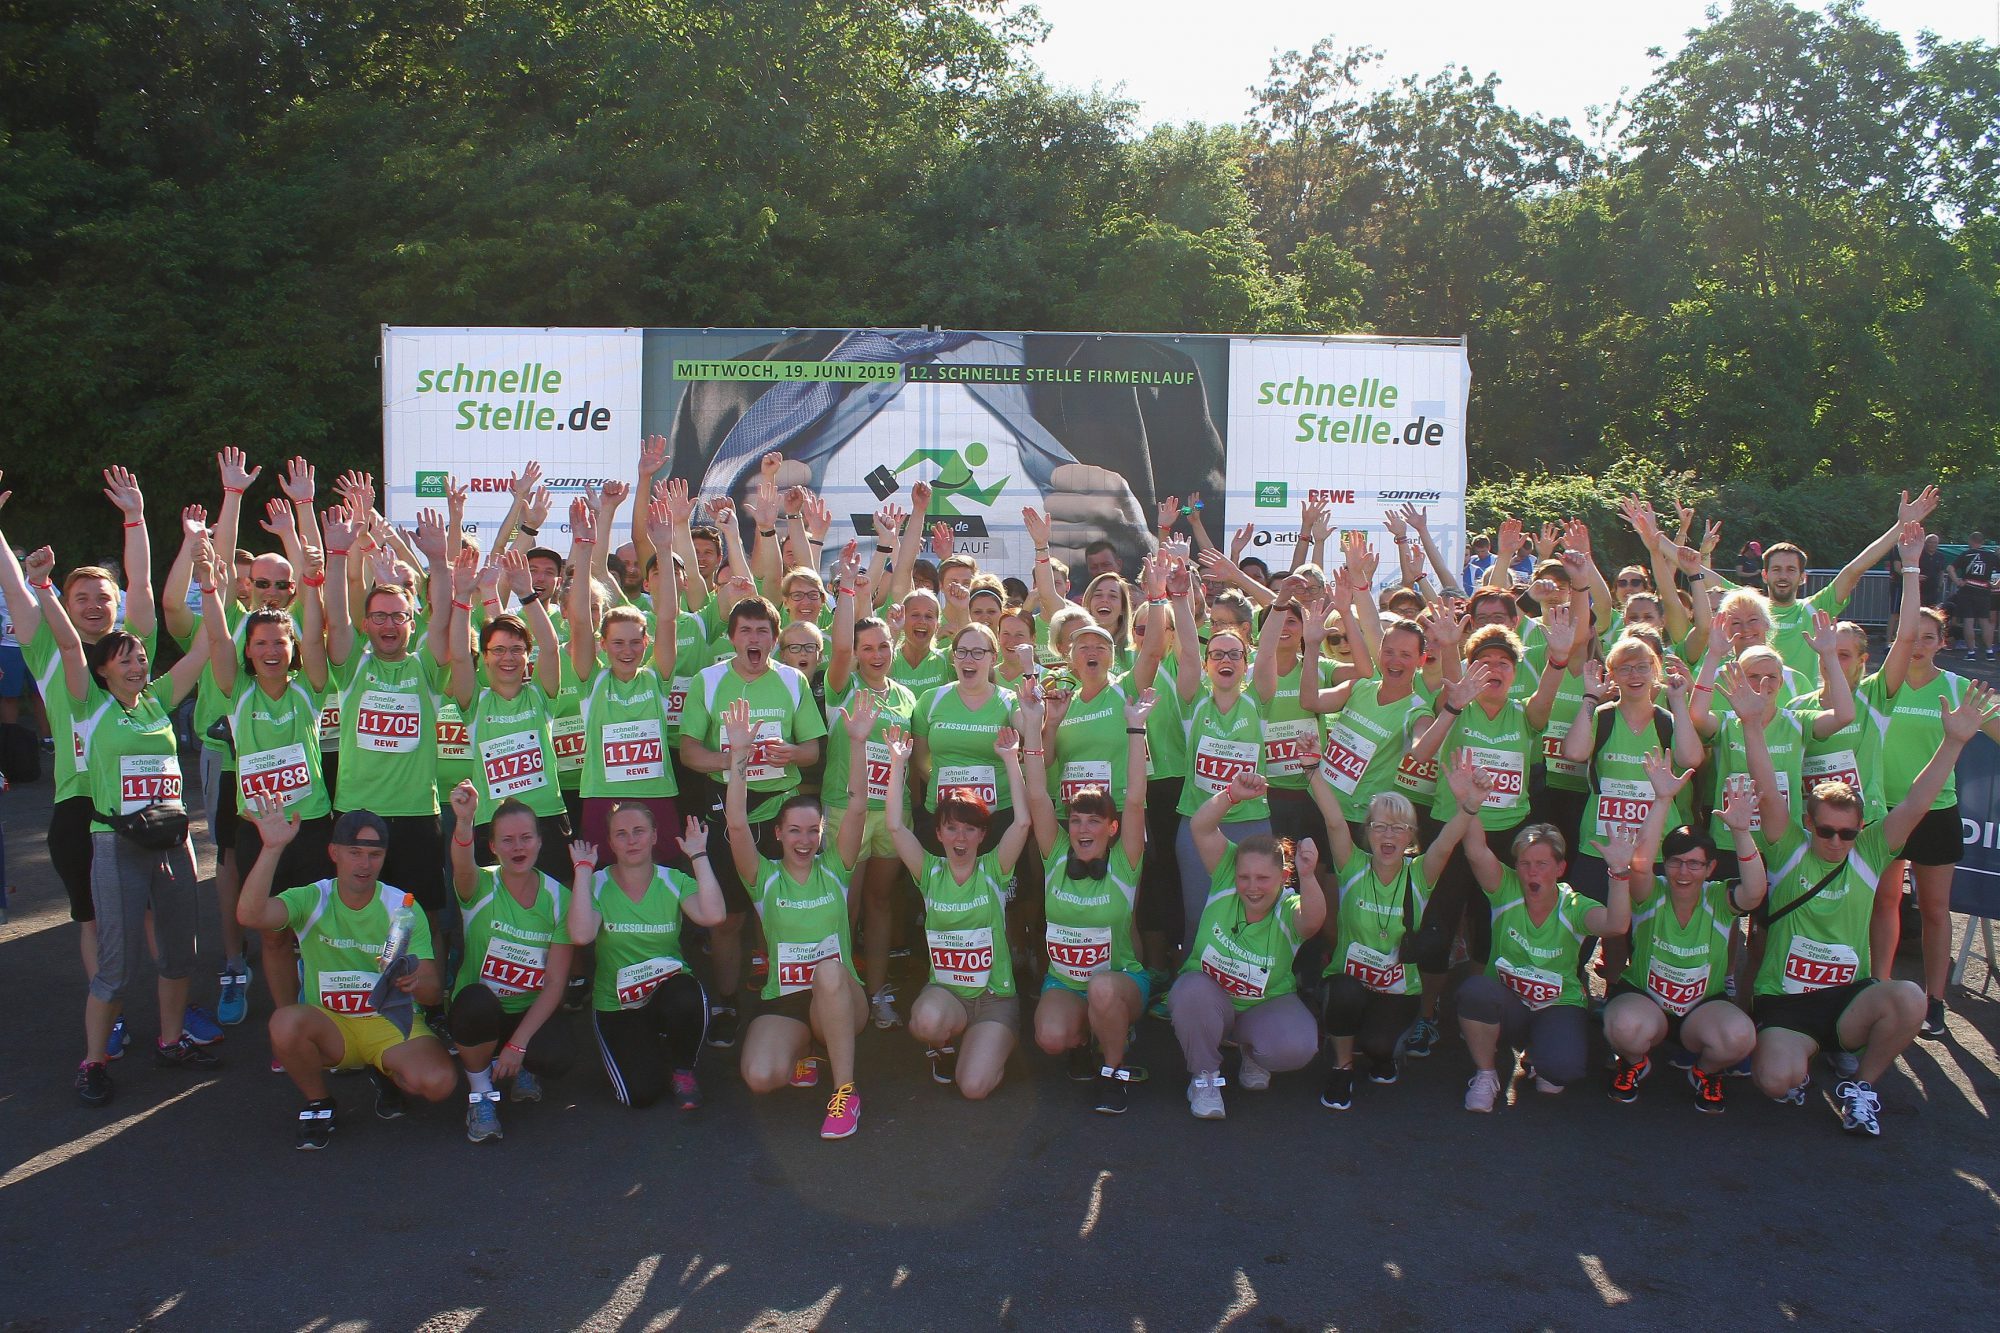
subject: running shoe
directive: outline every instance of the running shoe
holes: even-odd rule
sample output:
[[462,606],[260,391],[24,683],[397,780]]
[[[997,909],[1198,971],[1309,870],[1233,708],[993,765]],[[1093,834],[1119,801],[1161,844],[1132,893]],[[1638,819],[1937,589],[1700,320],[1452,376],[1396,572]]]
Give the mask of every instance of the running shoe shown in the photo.
[[1773,1099],[1783,1104],[1801,1106],[1805,1105],[1807,1092],[1812,1082],[1809,1075],[1802,1082],[1781,1096]]
[[1238,1074],[1238,1085],[1247,1091],[1261,1091],[1269,1089],[1271,1078],[1270,1073],[1245,1052],[1241,1055]]
[[1843,1081],[1836,1085],[1834,1092],[1841,1111],[1842,1126],[1848,1133],[1879,1136],[1879,1097],[1866,1081],[1856,1079]]
[[738,1032],[738,1014],[735,1006],[725,1005],[711,1006],[709,1023],[707,1031],[707,1045],[719,1048],[729,1048],[736,1045]]
[[371,1067],[368,1071],[370,1081],[373,1085],[375,1093],[375,1113],[378,1118],[386,1121],[401,1118],[407,1109],[403,1092],[391,1077]]
[[1134,1079],[1131,1070],[1102,1065],[1095,1076],[1097,1088],[1097,1098],[1094,1110],[1099,1114],[1122,1115],[1128,1108],[1129,1086]]
[[1197,1118],[1213,1120],[1225,1119],[1226,1115],[1221,1089],[1226,1083],[1226,1079],[1218,1072],[1203,1072],[1196,1075],[1189,1084],[1188,1097],[1192,1114]]
[[1711,1074],[1697,1066],[1688,1069],[1688,1080],[1694,1091],[1697,1108],[1704,1113],[1719,1114],[1725,1110],[1724,1080],[1721,1074]]
[[1362,1062],[1366,1068],[1369,1082],[1380,1085],[1392,1085],[1399,1081],[1400,1073],[1400,1058],[1393,1056],[1386,1061],[1364,1057]]
[[523,1066],[512,1080],[508,1098],[512,1102],[538,1102],[542,1099],[543,1089],[540,1080]]
[[479,1143],[491,1139],[501,1139],[503,1134],[497,1107],[499,1092],[495,1091],[470,1093],[465,1123],[467,1137],[470,1142]]
[[851,1082],[840,1085],[829,1100],[820,1133],[822,1139],[842,1139],[852,1136],[857,1130],[862,1101]]
[[1926,1016],[1919,1030],[1919,1035],[1929,1039],[1942,1039],[1947,1033],[1945,1001],[1941,998],[1930,998],[1927,1003]]
[[1748,1078],[1752,1076],[1753,1066],[1751,1057],[1746,1057],[1723,1072],[1727,1077]]
[[895,1007],[892,989],[886,988],[872,996],[870,1001],[873,1024],[879,1030],[888,1030],[900,1026],[902,1021]]
[[1858,1054],[1838,1048],[1826,1052],[1826,1057],[1836,1076],[1836,1081],[1850,1081],[1858,1078],[1859,1060]]
[[218,1021],[225,1026],[239,1025],[247,1018],[248,1003],[247,998],[250,978],[246,970],[226,969],[220,974],[216,1014]]
[[1319,1098],[1320,1105],[1331,1110],[1349,1110],[1353,1103],[1353,1092],[1355,1081],[1354,1070],[1350,1067],[1329,1067],[1326,1084]]
[[701,1096],[698,1082],[694,1071],[676,1069],[672,1075],[672,1093],[677,1108],[684,1112],[696,1110],[701,1106]]
[[286,1072],[282,1062],[277,1056],[273,1055],[269,1062],[270,1073],[282,1075]]
[[113,1084],[105,1062],[85,1061],[79,1065],[74,1084],[79,1099],[85,1104],[91,1106],[102,1106],[112,1098]]
[[1071,1081],[1088,1082],[1096,1078],[1100,1063],[1095,1057],[1088,1041],[1082,1045],[1070,1049],[1067,1056],[1068,1077]]
[[955,1082],[957,1053],[955,1047],[947,1046],[939,1048],[930,1048],[927,1052],[933,1081],[939,1084],[948,1085]]
[[1148,1016],[1165,1021],[1171,1021],[1170,988],[1163,987],[1155,990],[1147,1010]]
[[1650,1058],[1642,1057],[1637,1063],[1620,1056],[1617,1061],[1608,1084],[1608,1092],[1611,1099],[1618,1102],[1628,1104],[1635,1102],[1639,1096],[1639,1086],[1650,1073]]
[[1440,1029],[1433,1018],[1419,1018],[1404,1044],[1404,1052],[1408,1057],[1420,1059],[1430,1057],[1441,1038]]
[[296,1149],[303,1151],[319,1150],[329,1146],[335,1126],[335,1101],[329,1097],[307,1102],[298,1114]]
[[220,1025],[209,1011],[199,1006],[189,1004],[185,1009],[182,1036],[199,1046],[208,1046],[221,1040],[224,1034]]
[[107,1040],[107,1056],[110,1061],[124,1058],[127,1039],[127,1030],[125,1021],[121,1015],[114,1022]]
[[794,1070],[790,1078],[790,1086],[798,1088],[811,1088],[817,1086],[819,1079],[819,1062],[817,1057],[809,1055],[795,1062]]
[[218,1068],[221,1062],[218,1056],[197,1044],[188,1036],[184,1035],[172,1044],[156,1044],[155,1050],[156,1064],[162,1067],[203,1071]]
[[1500,1081],[1495,1070],[1477,1070],[1469,1082],[1463,1105],[1468,1112],[1489,1113],[1493,1111],[1500,1088]]

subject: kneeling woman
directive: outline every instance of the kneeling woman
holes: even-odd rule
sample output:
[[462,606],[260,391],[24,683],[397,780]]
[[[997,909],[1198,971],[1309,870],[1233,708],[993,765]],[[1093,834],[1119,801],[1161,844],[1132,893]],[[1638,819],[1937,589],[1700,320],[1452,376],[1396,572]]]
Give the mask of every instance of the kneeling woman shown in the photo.
[[[1366,850],[1357,849],[1338,794],[1326,781],[1324,766],[1314,766],[1308,785],[1327,827],[1338,898],[1327,918],[1327,932],[1332,948],[1325,972],[1328,983],[1321,1024],[1333,1051],[1321,1106],[1340,1111],[1352,1107],[1357,1042],[1367,1061],[1370,1081],[1386,1085],[1397,1081],[1405,1042],[1420,1016],[1422,989],[1417,965],[1403,956],[1407,939],[1410,947],[1439,875],[1477,816],[1478,804],[1462,804],[1422,855],[1413,858],[1418,836],[1417,810],[1400,792],[1379,792],[1367,804]],[[1463,751],[1456,767],[1487,780]]]
[[[857,1130],[861,1101],[854,1087],[854,1040],[868,1018],[869,1006],[853,964],[848,899],[867,821],[866,764],[849,765],[848,803],[841,814],[835,850],[823,851],[823,817],[817,797],[795,795],[784,801],[771,825],[782,853],[776,862],[761,857],[748,817],[746,768],[753,749],[748,700],[738,699],[722,715],[729,764],[725,802],[728,838],[735,868],[756,906],[772,963],[761,997],[765,1007],[747,1030],[739,1068],[752,1092],[766,1093],[788,1084],[810,1088],[819,1081],[813,1051],[815,1039],[824,1043],[835,1086],[821,1129],[821,1138],[846,1138]],[[851,747],[863,747],[877,717],[874,702],[863,691],[849,703],[844,720]]]
[[463,782],[451,794],[456,823],[451,850],[454,886],[463,916],[464,949],[447,1023],[471,1087],[466,1133],[472,1143],[502,1137],[495,1081],[511,1080],[510,1101],[540,1101],[541,1079],[563,1075],[575,1061],[573,1038],[558,1013],[571,971],[573,949],[567,926],[567,889],[536,867],[542,852],[538,815],[532,808],[509,798],[498,803],[490,822],[490,845],[500,864],[487,868],[474,864],[474,827],[481,796],[471,782]]
[[1238,1080],[1247,1091],[1267,1089],[1271,1073],[1300,1069],[1311,1061],[1318,1046],[1315,1020],[1297,995],[1292,962],[1301,942],[1320,930],[1326,915],[1326,900],[1315,874],[1318,851],[1309,839],[1298,848],[1296,889],[1288,886],[1294,871],[1289,843],[1256,833],[1233,845],[1221,828],[1232,805],[1266,800],[1267,780],[1253,770],[1237,773],[1229,787],[1206,800],[1189,822],[1195,849],[1211,877],[1211,890],[1192,937],[1188,958],[1170,996],[1172,1022],[1192,1077],[1188,1093],[1192,1112],[1197,1118],[1223,1119],[1220,1043],[1232,1036],[1241,1048]]
[[942,788],[935,805],[935,830],[944,855],[928,854],[905,822],[903,799],[913,740],[894,726],[886,734],[891,761],[884,821],[898,854],[923,896],[931,981],[916,998],[910,1011],[909,1032],[927,1046],[935,1081],[956,1084],[967,1099],[983,1099],[998,1086],[1019,1032],[1019,1006],[1006,934],[1005,885],[1026,842],[1029,826],[1021,803],[1022,785],[1018,738],[1010,727],[998,730],[993,749],[1004,771],[1011,820],[990,852],[979,850],[989,838],[995,815],[978,795]]
[[[1662,1041],[1676,1043],[1694,1058],[1689,1077],[1699,1110],[1715,1114],[1724,1110],[1723,1073],[1753,1054],[1757,1033],[1749,1016],[1724,995],[1735,916],[1753,911],[1766,897],[1766,870],[1751,832],[1755,798],[1741,788],[1728,792],[1720,818],[1731,831],[1740,879],[1734,883],[1713,881],[1715,846],[1704,830],[1682,826],[1660,841],[1667,815],[1688,782],[1656,754],[1644,757],[1644,771],[1656,795],[1634,849],[1633,914],[1630,961],[1621,979],[1613,984],[1604,1012],[1605,1037],[1618,1058],[1609,1082],[1609,1097],[1624,1104],[1637,1100],[1639,1085],[1650,1071],[1650,1054]],[[1666,874],[1659,878],[1650,873],[1656,845],[1662,849]]]
[[671,1089],[677,1106],[685,1112],[701,1105],[694,1065],[706,1031],[708,1008],[706,993],[683,959],[680,934],[683,914],[700,927],[720,924],[727,910],[709,858],[707,828],[691,816],[678,846],[693,870],[692,876],[657,865],[657,832],[651,800],[614,803],[604,818],[610,845],[602,853],[611,863],[593,874],[584,869],[600,860],[600,849],[581,841],[572,845],[571,855],[578,872],[568,911],[569,936],[578,949],[596,943],[592,1025],[606,1073],[621,1104],[637,1108],[655,1103]]

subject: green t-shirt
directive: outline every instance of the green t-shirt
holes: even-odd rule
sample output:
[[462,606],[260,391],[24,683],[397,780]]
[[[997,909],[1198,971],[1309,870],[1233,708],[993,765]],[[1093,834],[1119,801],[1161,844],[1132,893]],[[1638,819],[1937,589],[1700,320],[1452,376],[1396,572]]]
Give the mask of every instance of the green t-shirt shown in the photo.
[[448,806],[450,793],[462,781],[476,781],[476,766],[473,762],[468,729],[457,703],[447,696],[439,700],[435,722],[437,787],[441,806]]
[[[1821,781],[1836,780],[1846,782],[1862,795],[1864,822],[1878,820],[1886,814],[1882,760],[1882,714],[1878,675],[1865,677],[1854,692],[1855,720],[1823,740],[1808,729],[1804,734],[1804,758],[1802,764],[1802,801]],[[1824,686],[1799,702],[1810,711],[1827,710]],[[1874,701],[1866,697],[1872,681],[1877,683]]]
[[1107,683],[1092,699],[1085,700],[1080,693],[1073,698],[1053,738],[1053,751],[1047,758],[1048,786],[1061,817],[1072,794],[1086,787],[1100,787],[1109,794],[1115,806],[1122,807],[1127,781],[1128,740],[1124,711],[1130,699],[1124,683],[1115,680]]
[[685,968],[681,942],[682,903],[699,892],[697,882],[680,871],[655,866],[653,877],[636,903],[616,881],[609,867],[598,871],[592,884],[592,905],[602,920],[595,943],[594,1008],[601,1013],[643,1007],[660,984]]
[[[391,886],[378,884],[371,899],[359,909],[349,909],[340,898],[335,879],[326,878],[307,885],[289,888],[275,895],[287,912],[287,928],[296,934],[303,973],[302,1000],[333,1014],[359,1017],[375,1013],[370,997],[380,977],[380,954],[387,941],[395,912],[406,905],[411,912],[408,952],[413,958],[430,959],[436,957],[425,911],[411,895]],[[426,1035],[413,1029],[411,1037]]]
[[678,785],[667,751],[666,702],[660,679],[653,667],[640,665],[630,681],[620,682],[611,669],[600,661],[591,673],[579,707],[585,727],[584,768],[580,791],[585,798],[626,797],[649,799],[677,796]]
[[472,900],[461,904],[464,927],[464,953],[453,994],[477,982],[491,990],[507,1013],[521,1013],[529,1009],[545,986],[563,987],[569,978],[548,972],[551,946],[571,944],[566,918],[568,889],[552,878],[537,871],[537,890],[531,903],[523,907],[502,884],[499,867],[480,867]]
[[1851,983],[1870,975],[1870,925],[1878,886],[1885,867],[1902,848],[1889,846],[1879,823],[1864,826],[1839,872],[1812,900],[1780,917],[1776,914],[1801,897],[1836,867],[1812,854],[1810,837],[1801,829],[1789,829],[1775,842],[1759,837],[1770,874],[1765,953],[1754,984],[1755,995],[1802,994]]
[[[1185,710],[1175,688],[1173,671],[1163,663],[1154,677],[1155,704],[1147,719],[1148,743],[1148,778],[1185,778],[1188,770]],[[1129,692],[1134,692],[1134,683],[1129,676],[1120,681]]]
[[[1647,755],[1664,755],[1671,759],[1671,746],[1662,747],[1655,715],[1649,713],[1635,730],[1613,704],[1607,702],[1597,713],[1580,717],[1576,724],[1592,728],[1594,746],[1597,729],[1607,724],[1599,720],[1609,715],[1609,732],[1602,751],[1595,756],[1595,779],[1583,823],[1579,855],[1618,832],[1635,840],[1657,796],[1642,762]],[[1691,822],[1691,804],[1686,787],[1675,800],[1675,812],[1667,817],[1669,829]]]
[[582,714],[582,683],[566,650],[559,654],[560,689],[550,708],[550,736],[553,763],[560,791],[580,791],[588,757],[587,727]]
[[889,672],[890,678],[905,686],[920,702],[926,693],[952,681],[955,676],[948,653],[934,648],[913,666],[900,646],[892,655]]
[[931,778],[925,792],[926,809],[936,812],[938,792],[945,787],[971,789],[995,812],[1011,809],[1011,798],[995,748],[998,730],[1010,725],[1016,702],[1012,693],[996,686],[978,708],[969,707],[955,682],[919,696],[912,722],[915,736],[927,744]]
[[764,757],[764,747],[773,742],[797,744],[826,737],[826,725],[804,676],[783,663],[773,663],[755,679],[747,679],[735,670],[733,662],[716,662],[700,671],[690,689],[682,716],[683,735],[715,751],[724,753],[723,715],[738,698],[747,700],[753,729],[753,753],[745,779],[750,800],[749,820],[754,823],[773,817],[788,796],[799,789],[801,778],[798,766],[771,762]]
[[1672,1015],[1684,1016],[1711,994],[1722,995],[1734,918],[1729,884],[1712,880],[1703,885],[1688,921],[1683,925],[1673,907],[1670,887],[1665,877],[1655,876],[1651,897],[1633,911],[1630,961],[1622,980],[1641,990]]
[[273,699],[248,673],[240,672],[227,702],[234,743],[232,766],[236,776],[236,797],[239,814],[253,815],[252,798],[265,795],[279,800],[302,820],[318,818],[332,812],[331,795],[323,773],[319,736],[319,698],[300,675],[290,676],[281,695]]
[[1801,690],[1807,692],[1817,689],[1821,682],[1820,660],[1811,643],[1813,612],[1822,611],[1837,619],[1847,603],[1830,584],[1815,593],[1787,604],[1769,603],[1773,629],[1768,641],[1779,654],[1787,667],[1802,678]]
[[[1879,789],[1881,811],[1870,805],[1864,817],[1876,819],[1892,801],[1900,801],[1910,791],[1920,773],[1944,743],[1943,714],[1961,703],[1969,683],[1964,677],[1941,670],[1929,683],[1919,686],[1907,683],[1891,698],[1879,673],[1863,679],[1857,701],[1857,720],[1867,719],[1876,739],[1880,780],[1869,785],[1870,770],[1862,768],[1863,789],[1872,796]],[[1955,768],[1947,777],[1939,795],[1933,800],[1931,809],[1949,809],[1957,804]],[[1869,757],[1864,750],[1863,765]]]
[[1210,895],[1200,917],[1182,973],[1206,975],[1230,996],[1234,1009],[1241,1012],[1269,1000],[1296,992],[1293,959],[1301,942],[1298,923],[1302,901],[1297,891],[1283,892],[1263,919],[1250,923],[1235,887],[1236,847],[1228,846],[1212,875]]
[[968,1001],[985,994],[1008,998],[1016,993],[1007,939],[1003,886],[1012,876],[1001,869],[996,851],[981,854],[964,884],[954,879],[947,857],[927,856],[919,887],[925,910],[924,926],[929,954],[931,982]]
[[1400,700],[1384,704],[1379,697],[1384,681],[1378,676],[1355,681],[1341,710],[1326,717],[1320,772],[1338,798],[1345,818],[1351,822],[1364,821],[1371,798],[1390,789],[1410,745],[1416,725],[1428,716],[1429,708],[1415,689]]
[[[1475,699],[1457,716],[1437,756],[1442,771],[1449,773],[1460,751],[1468,752],[1475,764],[1493,774],[1495,783],[1479,813],[1481,825],[1490,832],[1515,827],[1528,816],[1528,774],[1541,749],[1539,734],[1529,723],[1524,703],[1510,697],[1495,716],[1489,717],[1480,701]],[[1437,782],[1431,810],[1440,825],[1454,817],[1459,807],[1448,782]]]
[[[1802,793],[1804,739],[1821,713],[1780,707],[1765,728],[1765,739],[1778,784],[1788,803],[1791,818],[1795,824],[1803,814]],[[1754,794],[1754,782],[1748,768],[1742,720],[1731,713],[1713,739],[1710,747],[1714,797],[1710,831],[1718,847],[1732,847],[1734,834],[1722,820],[1721,812],[1726,794],[1734,789]],[[1754,800],[1751,807],[1751,833],[1762,833],[1760,808]]]
[[[1210,798],[1228,789],[1239,772],[1264,772],[1263,720],[1258,701],[1248,689],[1242,692],[1227,713],[1218,707],[1212,694],[1205,687],[1189,710],[1186,727],[1189,769],[1177,812],[1190,817]],[[1223,815],[1223,823],[1233,823],[1267,819],[1270,811],[1267,798],[1237,803]]]
[[[215,721],[230,712],[230,700],[215,682],[211,666],[204,666],[196,687],[196,704],[193,722],[195,735],[200,745],[221,755],[225,766],[230,762],[229,746],[209,733]],[[231,598],[223,602],[222,613],[236,651],[240,654],[244,646],[244,624],[249,611]],[[194,617],[189,635],[173,637],[184,654],[204,632],[204,614],[198,612]],[[245,672],[239,659],[238,668],[239,679]]]
[[529,678],[511,700],[492,687],[476,688],[467,733],[477,771],[474,779],[479,798],[475,821],[481,825],[491,820],[498,803],[509,798],[520,801],[540,817],[564,813],[561,791],[555,777],[551,731],[552,701],[534,678]]
[[[1435,757],[1427,761],[1417,761],[1407,747],[1397,765],[1392,786],[1409,797],[1414,805],[1421,810],[1432,804],[1438,792],[1439,763]],[[1412,736],[1426,725],[1434,709],[1435,693],[1419,677],[1413,684],[1413,693],[1419,702],[1409,722]]]
[[681,733],[681,715],[689,689],[695,676],[714,660],[701,617],[693,613],[683,611],[677,616],[675,628],[675,659],[672,678],[665,702],[668,743],[677,743]]
[[[93,804],[92,832],[108,831],[109,826],[95,815],[136,813],[154,804],[183,801],[183,780],[173,725],[157,680],[144,689],[129,710],[121,706],[114,696],[99,689],[89,713],[78,711],[74,726],[85,750],[89,795]],[[72,698],[73,708],[84,702]]]
[[1048,979],[1078,994],[1086,991],[1091,977],[1101,972],[1116,971],[1137,974],[1143,971],[1131,937],[1132,916],[1138,892],[1139,870],[1126,856],[1121,839],[1108,853],[1104,879],[1073,878],[1069,867],[1070,845],[1066,828],[1058,832],[1052,849],[1044,859],[1046,934]]
[[1589,790],[1586,764],[1569,761],[1562,756],[1562,746],[1570,727],[1582,710],[1585,681],[1576,672],[1564,670],[1552,703],[1549,718],[1541,737],[1541,758],[1545,772],[1545,784],[1549,789],[1581,792]]
[[[45,618],[27,643],[21,645],[27,667],[37,682],[51,736],[55,739],[53,760],[55,789],[54,798],[57,802],[91,794],[90,778],[85,769],[84,737],[75,720],[94,711],[98,703],[109,697],[87,672],[85,698],[74,700],[66,688],[64,668],[53,634]],[[156,636],[149,633],[144,640],[150,660]]]
[[1371,991],[1401,995],[1417,994],[1421,987],[1418,969],[1399,957],[1407,928],[1412,930],[1421,922],[1431,891],[1414,858],[1405,859],[1403,870],[1386,883],[1376,875],[1371,854],[1357,849],[1339,871],[1338,942],[1325,968],[1325,976],[1352,975]]
[[1583,1007],[1587,999],[1578,972],[1581,942],[1589,934],[1584,919],[1593,904],[1565,884],[1558,884],[1555,907],[1538,927],[1530,918],[1525,902],[1525,887],[1512,868],[1504,870],[1501,886],[1492,897],[1492,955],[1486,972],[1533,1011],[1555,1005]]
[[[843,810],[847,807],[852,744],[845,727],[846,710],[858,691],[867,689],[877,706],[877,717],[866,742],[867,782],[867,808],[872,811],[885,810],[890,759],[886,738],[887,729],[894,725],[908,731],[918,702],[912,692],[892,678],[885,679],[882,692],[869,690],[858,673],[851,673],[847,687],[841,698],[830,706],[827,742],[827,759],[822,787],[822,803],[830,810]],[[906,783],[903,812],[908,815],[909,797]]]
[[827,850],[815,859],[803,883],[794,879],[781,863],[760,858],[753,881],[749,887],[770,952],[771,966],[760,998],[768,1002],[786,995],[811,991],[816,966],[827,959],[840,963],[855,979],[847,898],[853,875],[835,850]]
[[[1304,709],[1300,703],[1303,659],[1279,678],[1272,700],[1261,708],[1263,720],[1264,770],[1272,788],[1305,791],[1314,762],[1313,757],[1322,751],[1321,717]],[[1335,664],[1322,657],[1316,659],[1320,688],[1331,688]]]
[[339,697],[341,734],[335,796],[337,811],[364,809],[385,817],[438,814],[436,744],[436,723],[447,671],[431,654],[428,644],[420,641],[400,659],[392,662],[378,657],[371,646],[364,646],[343,665],[332,668],[332,683]]

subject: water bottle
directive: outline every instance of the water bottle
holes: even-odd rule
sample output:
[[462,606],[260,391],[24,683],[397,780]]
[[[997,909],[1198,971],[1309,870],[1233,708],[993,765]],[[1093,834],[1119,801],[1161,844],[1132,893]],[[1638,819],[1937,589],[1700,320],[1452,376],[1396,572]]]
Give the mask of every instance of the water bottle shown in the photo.
[[378,958],[379,965],[386,970],[403,951],[410,937],[415,914],[409,906],[405,905],[396,909],[392,916],[389,933]]

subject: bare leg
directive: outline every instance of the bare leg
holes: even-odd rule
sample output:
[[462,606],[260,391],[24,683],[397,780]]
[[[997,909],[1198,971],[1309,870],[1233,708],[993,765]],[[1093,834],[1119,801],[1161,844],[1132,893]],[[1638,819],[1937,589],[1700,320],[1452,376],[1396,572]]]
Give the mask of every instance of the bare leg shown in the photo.
[[1858,1078],[1871,1084],[1877,1082],[1915,1038],[1924,1017],[1926,1005],[1923,989],[1909,981],[1890,981],[1870,986],[1859,994],[1842,1014],[1836,1030],[1845,1049],[1862,1052]]
[[856,1036],[867,1015],[868,1005],[859,985],[841,963],[827,959],[815,968],[811,1006],[812,1026],[826,1046],[831,1074],[836,1088],[853,1083]]
[[[1950,896],[1955,866],[1914,866],[1918,903],[1922,921],[1923,988],[1927,997],[1943,999],[1952,962]],[[1878,978],[1887,975],[1877,970]]]
[[1122,1067],[1131,1028],[1143,1012],[1142,994],[1137,984],[1130,976],[1120,972],[1098,974],[1090,982],[1087,997],[1091,1029],[1102,1048],[1104,1065],[1114,1068]]

